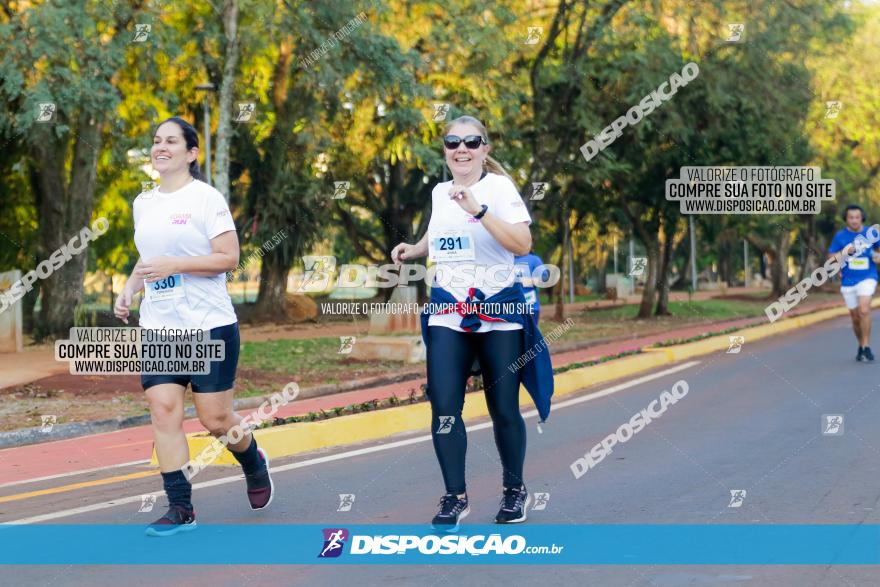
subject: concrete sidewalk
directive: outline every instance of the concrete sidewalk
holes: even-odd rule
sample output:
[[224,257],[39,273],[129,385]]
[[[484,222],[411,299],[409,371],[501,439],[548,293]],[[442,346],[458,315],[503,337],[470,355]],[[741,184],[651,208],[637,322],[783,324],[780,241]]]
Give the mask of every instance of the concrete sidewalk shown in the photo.
[[69,369],[68,363],[55,361],[54,346],[50,345],[38,345],[36,346],[26,346],[22,353],[0,353],[0,389],[26,384],[52,375],[68,373]]

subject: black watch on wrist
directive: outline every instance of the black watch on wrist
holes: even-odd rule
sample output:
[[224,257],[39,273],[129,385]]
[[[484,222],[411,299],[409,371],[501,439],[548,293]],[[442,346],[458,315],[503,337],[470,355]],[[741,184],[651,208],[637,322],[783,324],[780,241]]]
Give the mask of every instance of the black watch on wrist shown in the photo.
[[477,219],[481,219],[485,214],[488,210],[488,206],[484,204],[481,206],[481,210],[477,214],[473,215],[473,218]]

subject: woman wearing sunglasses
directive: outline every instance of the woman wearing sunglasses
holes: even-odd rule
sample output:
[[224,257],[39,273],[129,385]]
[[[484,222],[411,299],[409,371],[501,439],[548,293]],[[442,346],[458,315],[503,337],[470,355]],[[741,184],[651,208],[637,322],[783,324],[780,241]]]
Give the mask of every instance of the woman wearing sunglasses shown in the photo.
[[445,161],[454,179],[438,184],[432,192],[432,211],[427,234],[416,244],[399,243],[390,253],[395,264],[428,255],[435,271],[429,310],[422,315],[422,333],[427,349],[427,393],[431,404],[433,444],[446,488],[432,527],[450,532],[458,529],[460,520],[470,514],[465,479],[466,430],[461,418],[466,382],[475,359],[479,361],[496,443],[503,469],[501,507],[495,518],[496,523],[525,522],[530,498],[522,479],[526,448],[526,429],[519,407],[519,383],[524,383],[534,399],[542,420],[547,417],[552,393],[552,369],[546,347],[527,305],[514,271],[514,256],[527,254],[531,247],[530,216],[513,181],[500,164],[489,156],[490,148],[486,128],[478,119],[464,115],[446,125],[444,141]]

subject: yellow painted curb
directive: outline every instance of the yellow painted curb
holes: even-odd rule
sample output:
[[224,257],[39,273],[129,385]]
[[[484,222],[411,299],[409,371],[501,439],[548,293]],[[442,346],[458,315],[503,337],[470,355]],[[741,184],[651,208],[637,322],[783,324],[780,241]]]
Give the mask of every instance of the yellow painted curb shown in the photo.
[[[429,432],[431,413],[429,402],[415,404],[343,416],[315,422],[302,422],[256,430],[254,434],[259,444],[273,458],[289,456],[325,448],[384,438],[399,433],[418,431]],[[665,347],[649,347],[642,353],[591,366],[565,371],[554,376],[555,398],[571,394],[583,388],[624,378],[668,364],[727,349],[729,345],[728,335],[719,335],[690,343]],[[791,318],[772,324],[764,324],[737,331],[735,335],[745,337],[745,343],[811,325],[829,319],[848,314],[847,308],[834,308]],[[462,416],[465,421],[488,416],[488,409],[483,394],[466,394]],[[191,459],[195,457],[215,441],[207,432],[187,435]],[[225,447],[211,465],[228,465],[238,463]],[[520,392],[520,406],[532,408],[532,400],[523,386]],[[154,449],[151,462],[158,465]],[[872,306],[880,305],[878,298]]]
[[[722,350],[729,348],[730,341],[728,336],[743,336],[745,343],[799,329],[826,320],[841,316],[849,315],[849,311],[844,306],[815,312],[786,319],[780,322],[763,324],[738,330],[734,334],[713,336],[699,341],[666,347],[659,347],[649,348],[643,350],[666,350],[672,362],[680,361]],[[880,307],[880,298],[872,301],[872,307]]]

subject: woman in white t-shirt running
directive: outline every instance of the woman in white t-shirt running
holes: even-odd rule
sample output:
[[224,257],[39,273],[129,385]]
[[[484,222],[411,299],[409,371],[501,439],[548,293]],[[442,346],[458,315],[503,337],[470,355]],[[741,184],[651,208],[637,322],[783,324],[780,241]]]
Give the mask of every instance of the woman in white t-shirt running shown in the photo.
[[[466,383],[474,357],[479,359],[497,447],[502,461],[503,475],[501,508],[495,519],[497,523],[524,522],[530,497],[522,481],[527,435],[519,407],[520,377],[506,369],[523,354],[523,327],[520,323],[484,319],[476,330],[462,329],[462,314],[452,313],[430,315],[428,320],[427,373],[427,392],[432,408],[432,436],[446,491],[439,504],[440,510],[431,523],[435,528],[453,532],[469,511],[465,480],[466,431],[461,417]],[[465,302],[474,286],[488,297],[515,284],[514,256],[527,254],[531,248],[530,217],[516,186],[500,164],[491,157],[487,131],[481,121],[469,116],[462,116],[446,125],[444,140],[445,161],[452,174],[452,181],[437,184],[432,193],[432,210],[427,234],[416,244],[399,243],[390,253],[395,264],[427,255],[436,263],[435,285],[445,275],[443,288],[459,302]]]
[[150,408],[156,451],[169,504],[168,512],[147,528],[147,535],[164,536],[196,528],[190,478],[200,467],[191,465],[187,440],[183,428],[185,390],[191,385],[196,410],[201,424],[217,438],[226,437],[227,447],[241,464],[245,474],[250,509],[264,509],[272,501],[274,488],[268,469],[268,458],[245,426],[240,426],[241,417],[233,411],[233,390],[240,345],[237,317],[226,289],[226,272],[235,268],[239,260],[239,244],[235,226],[225,199],[220,192],[200,180],[198,162],[198,135],[194,128],[182,118],[172,117],[157,126],[153,139],[150,162],[161,178],[159,187],[140,194],[133,203],[135,242],[140,258],[115,305],[115,315],[127,324],[133,295],[143,290],[145,295],[140,307],[140,326],[145,329],[168,329],[203,330],[205,337],[223,342],[225,346],[224,360],[211,362],[209,374],[142,374],[141,380]]

